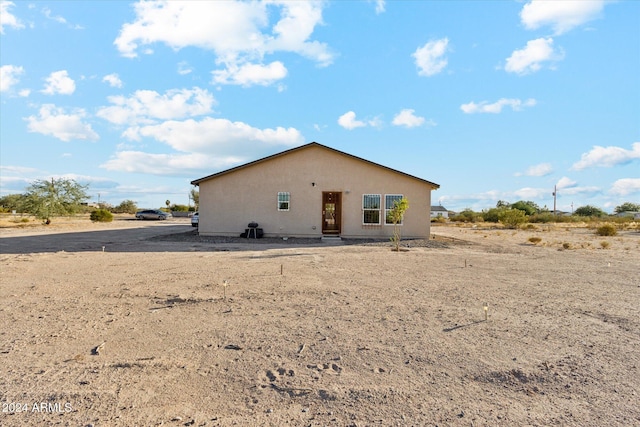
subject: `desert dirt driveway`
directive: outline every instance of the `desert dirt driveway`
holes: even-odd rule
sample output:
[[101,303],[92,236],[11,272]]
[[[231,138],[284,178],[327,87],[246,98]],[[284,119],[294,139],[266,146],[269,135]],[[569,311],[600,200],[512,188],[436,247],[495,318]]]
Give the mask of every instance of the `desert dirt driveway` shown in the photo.
[[151,252],[163,250],[161,242],[152,242],[148,239],[156,236],[193,231],[188,218],[179,218],[163,221],[143,221],[132,219],[118,220],[110,224],[93,224],[85,222],[64,224],[58,228],[48,229],[42,226],[31,229],[6,229],[0,230],[0,253],[9,254],[40,253],[64,251],[70,252],[87,251],[102,251],[103,246],[108,250],[123,252]]
[[[640,355],[640,235],[634,232],[611,238],[607,250],[590,230],[547,230],[511,231],[442,227],[432,231],[450,237],[450,243],[418,245],[396,254],[387,245],[273,245],[244,242],[220,243],[192,238],[187,224],[160,224],[152,224],[149,237],[133,242],[100,239],[100,247],[0,254],[0,425],[209,426],[257,425],[274,426],[561,426],[639,425]],[[116,231],[97,225],[87,227],[87,234]],[[0,241],[18,237],[21,232],[6,232]],[[542,238],[538,245],[527,243],[530,235]],[[104,253],[101,248],[103,241],[111,241]],[[88,238],[81,246],[97,240]]]

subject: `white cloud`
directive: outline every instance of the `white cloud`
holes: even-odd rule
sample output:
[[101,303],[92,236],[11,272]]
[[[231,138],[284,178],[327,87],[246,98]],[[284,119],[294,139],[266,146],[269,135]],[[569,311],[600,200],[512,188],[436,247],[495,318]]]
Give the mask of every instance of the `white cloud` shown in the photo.
[[640,193],[640,178],[624,178],[618,180],[614,182],[609,193],[620,196],[625,196],[636,193]]
[[632,144],[632,150],[627,150],[621,147],[611,146],[607,147],[595,146],[589,152],[582,154],[581,159],[572,166],[571,170],[582,170],[591,167],[610,167],[629,163],[640,158],[640,142],[636,142]]
[[133,139],[141,137],[150,137],[167,144],[176,150],[182,152],[192,152],[221,155],[225,154],[229,155],[240,152],[250,152],[255,149],[256,145],[271,146],[294,146],[305,141],[298,129],[281,127],[262,129],[256,128],[242,122],[232,122],[226,119],[218,119],[207,117],[200,121],[191,120],[179,121],[167,121],[157,125],[143,126],[135,129],[129,136]]
[[393,118],[392,124],[398,126],[403,126],[408,128],[422,126],[425,122],[425,118],[414,115],[415,110],[411,109],[404,109]]
[[50,9],[46,7],[42,9],[42,13],[49,19],[62,24],[67,24],[67,20],[63,17],[59,15],[52,15],[52,13]]
[[[256,76],[258,84],[275,81],[276,77],[283,78],[287,74],[282,72],[286,68],[280,63],[273,63],[268,66],[261,65],[265,56],[279,51],[296,53],[313,60],[323,67],[333,62],[333,55],[325,44],[310,39],[315,27],[322,24],[322,9],[326,3],[314,1],[299,1],[271,0],[247,2],[240,1],[208,2],[201,1],[189,2],[162,1],[156,2],[140,2],[135,5],[136,19],[131,23],[124,24],[114,43],[123,56],[136,57],[140,48],[156,43],[163,43],[177,50],[185,47],[192,46],[213,51],[216,56],[216,63],[225,66],[221,71],[220,81],[224,83],[251,85],[251,76]],[[273,9],[278,9],[280,19],[271,26],[270,18],[273,14]],[[244,79],[235,77],[234,70],[245,70]],[[260,72],[249,73],[255,64]]]
[[84,110],[78,109],[69,114],[66,113],[63,108],[58,108],[54,105],[50,104],[44,104],[39,111],[39,116],[29,116],[27,119],[29,132],[39,133],[52,136],[66,142],[73,140],[99,140],[98,134],[94,132],[90,124],[82,123],[86,115]]
[[553,172],[552,164],[548,163],[542,163],[540,164],[531,166],[523,173],[516,173],[515,176],[523,176],[521,175],[528,176],[539,177],[548,175]]
[[275,82],[284,78],[287,74],[287,70],[281,61],[276,61],[267,65],[257,64],[244,64],[240,66],[236,64],[229,64],[226,70],[213,70],[213,84],[230,84],[241,85],[247,87],[255,84],[260,85],[267,86]]
[[30,89],[23,89],[19,91],[18,94],[21,97],[28,97],[30,95],[31,91]]
[[248,161],[250,157],[241,157],[236,153],[255,153],[272,146],[293,146],[303,143],[304,139],[298,130],[292,128],[258,129],[241,122],[234,122],[224,119],[216,119],[207,117],[201,121],[188,120],[184,121],[168,121],[158,125],[130,128],[137,137],[150,137],[167,144],[180,153],[157,154],[131,150],[117,151],[116,156],[100,166],[106,169],[129,172],[149,173],[159,175],[191,175],[195,172],[227,167]]
[[564,33],[578,26],[597,18],[601,13],[604,7],[605,1],[601,0],[575,1],[577,0],[556,0],[552,1],[544,0],[532,0],[524,5],[520,13],[521,21],[526,28],[532,30],[545,26],[552,27],[556,35]]
[[543,63],[560,61],[564,58],[564,53],[560,50],[555,50],[553,46],[553,38],[539,38],[537,39],[528,41],[526,47],[522,49],[514,51],[510,57],[506,59],[505,71],[518,74],[523,75],[538,71],[542,68]]
[[98,108],[97,116],[115,124],[136,124],[141,123],[152,124],[159,120],[168,120],[196,116],[210,113],[215,102],[214,96],[206,90],[195,87],[191,89],[175,89],[167,91],[162,95],[157,92],[148,90],[139,90],[129,97],[121,96],[111,96],[107,98],[112,106]]
[[531,200],[542,199],[549,194],[549,190],[545,189],[525,187],[517,190],[513,192],[513,195],[518,197],[521,200]]
[[356,120],[356,113],[352,111],[349,111],[338,118],[338,124],[344,128],[350,130],[360,127],[366,126],[366,123],[362,121]]
[[445,56],[448,50],[449,38],[441,38],[443,39],[429,41],[423,46],[417,49],[412,55],[415,59],[416,64],[419,69],[418,74],[422,76],[431,76],[440,73],[446,66],[448,62]]
[[60,71],[52,72],[46,80],[47,83],[42,91],[43,93],[51,95],[57,94],[61,94],[68,95],[73,94],[75,90],[75,84],[74,80],[69,77],[66,70],[62,70]]
[[105,75],[102,80],[103,82],[107,82],[111,87],[122,88],[123,84],[117,73],[113,73],[111,74]]
[[99,167],[112,171],[117,171],[135,173],[145,173],[155,175],[184,175],[189,176],[195,171],[209,170],[217,168],[229,167],[246,159],[231,156],[223,157],[196,153],[186,154],[155,154],[136,151],[122,151],[115,153],[117,154]]
[[564,189],[574,187],[577,185],[577,182],[567,177],[562,177],[556,184],[557,189]]
[[186,75],[191,73],[193,71],[192,69],[186,61],[180,61],[182,62],[178,63],[178,74],[182,75]]
[[10,1],[0,1],[0,34],[4,34],[4,30],[5,26],[14,28],[15,29],[21,29],[25,27],[19,20],[16,16],[9,12],[9,9],[16,5]]
[[468,114],[479,113],[495,113],[493,114],[501,113],[503,108],[507,106],[511,107],[513,111],[521,111],[523,107],[530,107],[536,105],[536,99],[528,99],[525,101],[518,99],[512,99],[502,98],[499,100],[490,104],[486,101],[483,101],[478,104],[471,102],[467,104],[464,104],[460,107],[463,112]]
[[24,73],[24,69],[20,66],[9,65],[5,65],[0,67],[0,92],[9,91],[10,88],[19,82],[18,76]]
[[375,4],[375,10],[376,14],[380,14],[385,12],[386,8],[386,4],[385,6],[386,1],[384,0],[374,0]]

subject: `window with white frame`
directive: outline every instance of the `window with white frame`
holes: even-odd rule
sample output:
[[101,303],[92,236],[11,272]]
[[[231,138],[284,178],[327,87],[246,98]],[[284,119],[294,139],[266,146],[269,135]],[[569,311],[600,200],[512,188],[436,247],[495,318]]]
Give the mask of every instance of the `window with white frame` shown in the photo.
[[281,211],[289,211],[290,209],[290,193],[288,192],[278,192],[278,201],[277,199],[278,206],[278,210]]
[[363,224],[368,225],[377,225],[381,224],[381,195],[377,194],[364,194],[362,201]]
[[[386,194],[385,197],[385,224],[389,225],[393,225],[393,220],[391,215],[391,211],[394,207],[394,203],[399,203],[403,199],[403,195],[399,194]],[[398,224],[402,225],[403,221],[402,218]]]

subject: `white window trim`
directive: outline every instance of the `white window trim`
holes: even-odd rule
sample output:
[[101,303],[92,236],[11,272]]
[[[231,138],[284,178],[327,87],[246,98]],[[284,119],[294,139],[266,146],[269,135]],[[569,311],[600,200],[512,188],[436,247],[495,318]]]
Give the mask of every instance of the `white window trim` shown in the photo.
[[[386,202],[387,195],[388,196],[396,196],[400,197],[401,200],[404,196],[403,194],[385,194],[384,201],[384,225],[389,226],[394,226],[394,224],[392,223],[387,223],[387,219],[386,221],[388,211],[392,210],[391,209],[387,209]],[[401,226],[402,226],[404,222],[404,218],[402,218],[400,222],[396,225]]]
[[[380,194],[376,194],[368,193],[362,195],[362,225],[366,226],[370,226],[381,225],[382,217],[381,218],[382,210],[382,195]],[[365,208],[364,205],[365,196],[377,196],[379,199],[379,208],[377,209],[373,209]],[[364,220],[366,210],[367,211],[378,211],[379,215],[378,216],[378,222],[376,223],[366,223]]]
[[[290,192],[278,192],[277,201],[277,207],[278,211],[290,211],[291,203],[291,197]],[[281,204],[280,195],[286,195],[286,201],[283,200],[282,203],[287,203],[287,208],[285,209],[280,208]]]

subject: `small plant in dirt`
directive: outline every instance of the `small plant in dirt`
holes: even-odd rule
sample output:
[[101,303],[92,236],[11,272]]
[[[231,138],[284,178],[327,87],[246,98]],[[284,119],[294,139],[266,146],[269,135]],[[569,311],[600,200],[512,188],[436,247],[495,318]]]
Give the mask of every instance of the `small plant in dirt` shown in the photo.
[[572,248],[572,244],[568,242],[564,242],[562,245],[563,248],[568,250]]
[[614,236],[617,234],[617,230],[615,226],[612,224],[605,224],[601,226],[599,226],[596,230],[596,234],[600,236]]
[[399,248],[401,237],[400,224],[402,223],[403,217],[406,211],[409,207],[409,203],[407,199],[403,197],[402,199],[393,202],[393,208],[389,211],[388,216],[390,221],[394,226],[393,235],[391,238],[395,251],[400,252],[400,246]]
[[606,249],[610,247],[610,242],[606,241],[602,241],[601,240],[600,245],[602,249]]
[[96,222],[111,222],[113,219],[113,214],[109,211],[105,209],[97,209],[90,214],[90,217],[91,221]]
[[530,237],[528,240],[530,243],[537,244],[541,242],[543,240],[539,237],[533,236],[534,237]]

